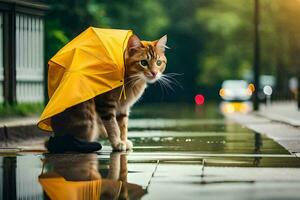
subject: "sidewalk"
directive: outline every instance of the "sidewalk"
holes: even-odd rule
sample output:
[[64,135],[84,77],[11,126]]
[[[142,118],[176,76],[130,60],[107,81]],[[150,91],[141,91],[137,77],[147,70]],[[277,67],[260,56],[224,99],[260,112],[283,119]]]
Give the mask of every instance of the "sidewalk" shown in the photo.
[[32,125],[37,123],[38,119],[38,117],[3,117],[5,118],[0,118],[0,127],[5,126],[9,127],[12,126],[17,126]]
[[226,117],[232,120],[243,125],[252,130],[258,133],[266,135],[270,138],[277,142],[284,147],[293,155],[300,157],[300,113],[297,109],[296,102],[276,102],[268,106],[262,105],[261,104],[260,111],[256,112],[252,112],[248,114],[235,113]]
[[8,148],[19,149],[20,147],[27,146],[34,148],[38,143],[40,147],[42,145],[40,145],[45,139],[45,138],[49,137],[49,134],[45,134],[42,130],[38,129],[36,125],[38,118],[36,117],[14,117],[10,118],[0,118],[0,150],[2,153],[3,149],[1,148]]
[[298,111],[296,102],[294,101],[295,102],[288,101],[290,102],[276,102],[269,105],[268,106],[262,105],[260,111],[256,113],[258,115],[269,119],[273,121],[276,121],[288,124],[293,126],[300,127],[300,111]]

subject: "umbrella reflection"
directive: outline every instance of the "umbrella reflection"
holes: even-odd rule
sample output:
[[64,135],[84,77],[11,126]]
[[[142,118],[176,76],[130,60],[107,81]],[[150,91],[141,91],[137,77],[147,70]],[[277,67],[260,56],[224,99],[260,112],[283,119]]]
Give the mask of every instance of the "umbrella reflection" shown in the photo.
[[[101,164],[98,160],[96,154],[76,154],[46,155],[44,162],[42,173],[39,177],[39,181],[44,191],[46,199],[63,199],[78,200],[101,199],[139,199],[147,192],[140,186],[135,184],[127,183],[127,159],[125,154],[115,152],[110,155],[110,162],[109,166]],[[108,169],[108,173],[99,171],[99,169]]]

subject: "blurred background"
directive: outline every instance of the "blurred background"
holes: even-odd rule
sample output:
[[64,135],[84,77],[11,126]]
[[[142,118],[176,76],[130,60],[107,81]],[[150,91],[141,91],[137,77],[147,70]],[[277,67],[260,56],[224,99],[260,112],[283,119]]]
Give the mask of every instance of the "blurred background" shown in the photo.
[[[155,40],[166,34],[168,35],[168,45],[171,49],[166,52],[168,60],[167,73],[179,73],[175,77],[180,84],[174,82],[173,86],[174,90],[163,91],[157,83],[149,88],[140,103],[171,102],[182,102],[193,105],[202,105],[209,102],[222,102],[221,109],[240,109],[240,105],[233,105],[226,107],[226,102],[247,102],[247,111],[252,109],[253,94],[257,94],[259,101],[265,103],[276,100],[291,100],[296,102],[298,92],[298,82],[300,75],[300,0],[183,0],[93,0],[49,0],[47,1],[24,1],[33,5],[42,5],[35,10],[43,9],[42,20],[44,29],[45,43],[44,65],[62,47],[77,35],[90,26],[108,28],[131,29],[143,40]],[[257,23],[258,35],[255,35],[255,25],[254,20],[255,16],[259,16]],[[255,80],[255,67],[256,63],[260,72],[256,74],[259,78]],[[46,87],[39,86],[36,93],[41,93]],[[259,5],[258,9],[254,10],[256,1]],[[20,99],[14,102],[26,103]],[[44,67],[41,73],[46,74]]]
[[[297,135],[300,125],[300,100],[299,96],[300,64],[300,0],[0,0],[0,151],[0,199],[42,199],[46,194],[38,183],[38,177],[44,169],[44,139],[50,135],[37,130],[36,123],[48,100],[47,91],[47,62],[58,50],[83,31],[90,26],[105,28],[132,29],[142,40],[155,40],[167,34],[170,49],[166,51],[168,62],[166,73],[173,73],[172,89],[161,88],[158,83],[151,85],[137,105],[133,107],[129,123],[129,136],[135,146],[134,151],[128,158],[128,180],[140,185],[146,183],[146,189],[151,181],[150,194],[161,194],[161,190],[178,185],[180,195],[189,194],[184,199],[196,194],[194,188],[200,188],[202,197],[217,195],[223,199],[237,199],[237,195],[269,199],[276,195],[276,199],[292,199],[289,194],[299,200],[299,173],[292,169],[299,166],[300,140]],[[97,157],[99,161],[99,171],[104,179],[111,173],[108,169],[121,168],[108,163],[127,163],[126,158],[116,154],[109,156],[110,150],[104,148]],[[98,169],[89,164],[90,159],[84,160],[79,157],[79,162],[91,169]],[[224,119],[224,115],[232,117],[241,120],[240,124]],[[55,166],[45,166],[46,171],[56,170]],[[108,148],[110,142],[101,140],[101,144]],[[74,166],[74,159],[63,159]],[[78,168],[83,174],[91,174]],[[111,191],[122,191],[115,187]],[[260,108],[259,112],[250,112]],[[245,116],[238,113],[250,113]],[[171,168],[159,168],[164,165]],[[237,167],[249,167],[242,170]],[[71,190],[66,186],[62,190]]]
[[[162,99],[162,91],[158,85],[149,88],[143,100],[145,102],[156,102],[165,101],[193,103],[195,95],[199,93],[203,94],[206,100],[220,100],[219,91],[224,80],[241,79],[249,83],[253,82],[253,53],[254,27],[253,23],[254,9],[254,0],[246,0],[146,0],[142,1],[138,0],[98,0],[81,1],[67,0],[63,1],[53,0],[46,2],[51,6],[46,18],[46,53],[47,61],[60,48],[70,40],[89,26],[126,29],[132,29],[141,38],[147,40],[154,40],[160,38],[163,34],[168,34],[168,45],[172,48],[167,52],[168,62],[167,71],[182,74],[176,77],[183,88],[174,85],[174,91],[169,90]],[[300,68],[300,26],[299,22],[300,16],[300,0],[260,0],[260,37],[261,41],[260,48],[261,56],[260,73],[265,76],[261,78],[261,86],[270,85],[274,90],[272,95],[277,99],[290,99],[295,98],[296,92],[295,83],[297,74]]]

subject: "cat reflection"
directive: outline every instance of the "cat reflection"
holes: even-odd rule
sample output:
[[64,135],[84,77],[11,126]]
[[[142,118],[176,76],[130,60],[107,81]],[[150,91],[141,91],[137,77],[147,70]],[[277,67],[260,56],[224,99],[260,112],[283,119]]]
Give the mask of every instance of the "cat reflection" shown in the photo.
[[[79,200],[102,199],[139,199],[147,192],[140,186],[135,184],[127,183],[127,159],[125,154],[115,152],[110,154],[110,162],[109,166],[105,165],[99,165],[96,154],[83,154],[47,155],[44,161],[43,169],[42,173],[39,177],[39,181],[44,191],[45,199],[60,200],[60,199],[67,200]],[[99,172],[99,167],[101,172],[103,171],[103,178]],[[108,173],[104,172],[108,169]],[[108,176],[104,177],[106,173]]]

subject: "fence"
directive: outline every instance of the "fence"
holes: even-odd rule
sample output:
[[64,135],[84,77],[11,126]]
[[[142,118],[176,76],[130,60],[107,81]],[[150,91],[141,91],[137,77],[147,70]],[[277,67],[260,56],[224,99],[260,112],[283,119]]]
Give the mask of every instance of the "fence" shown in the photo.
[[3,16],[1,12],[0,15],[0,102],[3,102],[4,99],[3,94],[3,89],[4,83],[3,85],[4,79],[4,69],[3,52]]
[[0,102],[16,103],[31,102],[44,102],[44,23],[43,16],[48,7],[44,4],[34,1],[8,1],[0,0],[0,71]]
[[43,40],[44,30],[43,25],[43,19],[39,17],[28,16],[23,14],[17,14],[16,17],[16,97],[17,102],[42,102],[44,97],[43,92],[43,67],[44,63],[43,58],[44,58],[43,51],[44,47]]

